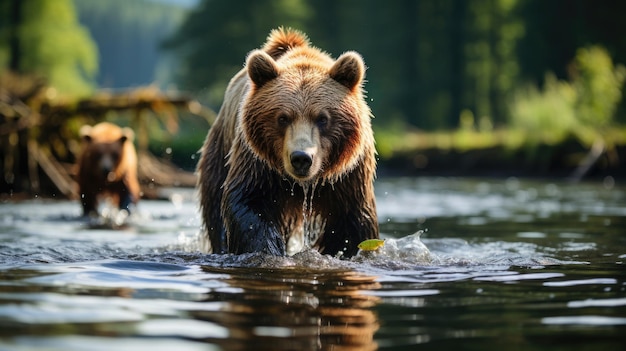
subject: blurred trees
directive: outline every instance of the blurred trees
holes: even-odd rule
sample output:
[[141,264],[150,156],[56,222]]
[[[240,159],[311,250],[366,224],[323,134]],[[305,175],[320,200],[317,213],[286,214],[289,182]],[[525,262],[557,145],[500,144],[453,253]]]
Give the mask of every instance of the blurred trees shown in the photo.
[[[233,1],[201,0],[195,8],[187,9],[149,0],[57,0],[5,0],[0,3],[0,70],[12,66],[47,77],[59,90],[76,91],[92,88],[95,77],[100,87],[118,88],[156,83],[163,88],[175,81],[180,89],[194,92],[214,109],[220,106],[228,80],[242,67],[246,53],[261,46],[270,30],[282,25],[301,29],[309,35],[313,43],[336,57],[346,50],[357,50],[363,55],[368,66],[366,88],[378,129],[401,130],[416,128],[433,131],[463,127],[486,131],[511,123],[516,102],[524,95],[521,90],[534,89],[539,92],[572,77],[578,50],[596,45],[618,64],[626,62],[626,28],[620,15],[626,12],[626,2],[617,0],[399,0],[388,3],[372,0],[237,0]],[[621,85],[615,85],[613,92],[614,106],[601,113],[598,107],[589,111],[587,119],[626,122],[626,105],[621,99]],[[78,23],[72,4],[76,6],[82,25]],[[91,35],[98,44],[99,51],[94,47]]]
[[160,49],[162,41],[181,25],[187,10],[178,6],[147,0],[74,0],[80,21],[88,28],[99,48],[100,69],[97,78],[98,85],[103,88],[126,88],[156,83],[159,87],[165,87],[172,82],[172,78],[177,66],[177,61],[173,55]]
[[[206,114],[201,106],[187,97],[164,94],[155,86],[123,93],[95,92],[96,84],[95,79],[98,67],[98,51],[89,31],[80,24],[72,0],[0,0],[0,151],[0,197],[18,192],[27,191],[37,194],[41,191],[75,197],[72,163],[80,150],[76,132],[83,123],[92,124],[113,115],[127,113],[135,123],[140,149],[140,179],[152,186],[159,184],[195,184],[195,179],[191,182],[174,167],[157,161],[143,149],[147,149],[147,124],[159,126],[163,123],[172,135],[178,127],[178,110],[198,114]],[[109,6],[97,7],[105,2],[93,1],[93,11],[117,10],[108,12],[108,16],[91,18],[91,25],[101,19],[103,24],[98,32],[111,42],[127,44],[126,48],[117,51],[99,42],[108,53],[102,57],[110,64],[111,55],[119,54],[132,65],[122,65],[118,60],[112,64],[131,68],[123,74],[132,79],[135,72],[145,72],[136,67],[148,66],[148,73],[140,77],[151,82],[156,75],[153,62],[145,62],[132,54],[152,49],[151,54],[156,57],[159,45],[164,35],[160,28],[173,29],[174,23],[167,27],[167,20],[150,16],[140,6],[127,18],[119,14],[129,15],[128,9],[139,2],[106,1]],[[113,20],[121,17],[133,25],[138,17],[143,19],[137,27],[124,26]],[[169,11],[164,17],[170,20],[177,11]],[[112,9],[116,5],[124,5],[123,9]],[[128,42],[119,38],[132,38]],[[142,80],[137,84],[148,84]]]
[[336,57],[346,50],[357,50],[363,55],[368,66],[368,97],[376,118],[373,122],[378,126],[403,128],[409,126],[429,130],[459,128],[461,116],[465,116],[463,123],[484,130],[508,124],[511,119],[511,102],[519,98],[518,87],[530,84],[540,86],[554,84],[551,80],[543,81],[547,73],[552,71],[556,80],[568,77],[568,68],[578,49],[595,44],[602,45],[617,62],[626,62],[625,28],[621,14],[626,13],[626,2],[615,0],[402,0],[386,2],[372,0],[262,1],[244,0],[228,2],[212,0],[203,0],[189,16],[177,33],[168,40],[167,46],[182,55],[182,73],[178,77],[181,88],[203,92],[214,107],[220,104],[228,79],[241,68],[247,52],[262,45],[269,30],[280,25],[297,27],[307,33],[313,43]]
[[220,104],[227,84],[234,73],[241,69],[246,53],[262,44],[270,30],[280,25],[303,28],[310,17],[310,10],[303,0],[269,0],[265,1],[249,0],[239,0],[235,2],[216,0],[206,0],[190,13],[186,21],[177,32],[165,42],[165,47],[176,50],[182,58],[183,64],[178,76],[182,88],[197,91],[202,90],[208,102],[214,106]]
[[64,142],[67,138],[66,129],[67,120],[40,113],[45,101],[53,99],[77,98],[92,93],[95,87],[94,78],[98,68],[97,49],[87,30],[78,22],[72,0],[9,0],[0,2],[0,150],[0,167],[3,171],[0,180],[0,194],[23,189],[40,190],[39,168],[44,169],[63,194],[73,192],[59,171],[62,167],[49,154],[56,149],[67,155]]
[[571,66],[571,74],[574,86],[578,94],[576,106],[579,121],[584,125],[602,128],[609,126],[613,120],[616,108],[622,97],[622,88],[626,75],[626,68],[622,65],[615,66],[607,51],[603,47],[593,46],[578,49],[576,56]]
[[71,0],[50,1],[46,0],[10,0],[0,2],[0,73],[7,70],[22,74],[31,74],[44,78],[62,94],[85,94],[91,92],[95,87],[93,78],[98,70],[97,49],[88,31],[79,23]]
[[516,90],[511,106],[511,123],[514,127],[528,132],[528,138],[535,142],[546,141],[557,142],[569,134],[574,135],[588,143],[602,137],[603,132],[613,123],[615,110],[622,97],[621,89],[626,78],[626,68],[622,65],[614,65],[606,49],[598,46],[580,48],[569,66],[569,80],[558,80],[554,73],[546,74],[543,90],[539,91],[534,85]]
[[[36,175],[39,166],[46,167],[46,158],[72,159],[65,141],[72,139],[80,123],[109,117],[110,106],[97,113],[77,113],[81,102],[106,99],[101,93],[81,100],[63,97],[91,94],[96,87],[119,88],[153,85],[136,93],[141,94],[176,83],[179,89],[194,93],[212,108],[219,108],[228,81],[243,65],[247,52],[262,45],[270,30],[279,26],[291,26],[307,33],[312,43],[336,57],[348,49],[360,52],[366,60],[368,100],[375,115],[377,147],[383,158],[399,149],[410,149],[432,136],[433,144],[444,149],[453,145],[495,146],[501,140],[551,142],[573,135],[587,146],[592,143],[608,150],[626,138],[611,126],[626,122],[626,107],[622,94],[626,73],[626,28],[621,15],[626,12],[625,0],[399,0],[388,2],[369,0],[199,0],[195,8],[187,9],[162,0],[1,0],[0,5],[0,150],[0,164],[5,171],[0,188],[11,188],[16,180],[27,181],[23,174]],[[118,119],[143,122],[135,125],[140,134],[159,139],[153,128],[180,135],[181,143],[166,154],[183,156],[193,168],[195,154],[205,136],[206,126],[182,126],[178,134],[171,107],[150,106],[162,119],[143,118],[143,106],[134,107],[135,114],[118,114]],[[51,108],[55,103],[66,106],[71,115]],[[504,127],[512,126],[515,133],[507,133]],[[457,129],[449,134],[434,131]]]

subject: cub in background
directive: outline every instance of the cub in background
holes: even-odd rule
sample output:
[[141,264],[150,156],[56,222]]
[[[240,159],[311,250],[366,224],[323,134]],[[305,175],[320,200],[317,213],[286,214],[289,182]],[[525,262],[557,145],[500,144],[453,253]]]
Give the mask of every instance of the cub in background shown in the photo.
[[137,204],[140,197],[140,188],[137,173],[138,158],[133,144],[134,132],[129,128],[123,128],[111,123],[103,122],[93,126],[86,125],[82,126],[79,133],[83,141],[82,152],[77,161],[77,178],[79,189],[79,196],[82,206],[84,216],[97,216],[102,214],[98,212],[98,206],[105,200],[122,212],[126,211],[127,216],[131,211],[131,207]]

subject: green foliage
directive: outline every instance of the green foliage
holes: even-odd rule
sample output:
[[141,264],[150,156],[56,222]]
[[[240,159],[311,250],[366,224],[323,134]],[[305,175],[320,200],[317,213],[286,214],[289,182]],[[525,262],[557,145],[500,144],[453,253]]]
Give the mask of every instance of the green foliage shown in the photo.
[[519,39],[524,33],[525,29],[523,21],[514,14],[518,0],[506,0],[486,1],[478,0],[467,2],[468,14],[464,19],[466,35],[463,45],[462,59],[464,66],[464,77],[458,79],[463,79],[466,83],[465,93],[468,98],[462,102],[465,108],[469,109],[485,123],[503,123],[507,114],[505,102],[509,94],[518,82],[519,78],[519,69],[515,50]]
[[[601,44],[608,48],[618,62],[626,62],[626,43],[617,33],[623,22],[621,14],[626,10],[626,2],[593,2],[586,0],[402,0],[387,2],[372,0],[330,0],[264,1],[242,0],[231,2],[204,0],[189,16],[177,34],[168,40],[168,47],[183,56],[179,81],[184,88],[199,91],[210,97],[209,103],[216,108],[221,102],[224,90],[232,74],[242,67],[246,53],[262,44],[269,30],[278,26],[293,26],[308,33],[313,43],[336,57],[346,50],[356,50],[362,54],[368,67],[366,87],[370,105],[377,118],[373,122],[379,127],[390,127],[398,120],[409,126],[427,130],[453,129],[458,126],[462,111],[467,110],[473,114],[480,130],[503,127],[512,119],[509,101],[520,99],[519,87],[523,82],[542,83],[546,71],[554,72],[557,80],[565,78],[568,64],[578,49],[591,42]],[[626,121],[626,107],[622,104],[616,119]],[[546,105],[543,109],[560,107]],[[539,90],[528,94],[540,95]]]
[[615,67],[609,54],[603,47],[596,46],[581,48],[577,52],[573,68],[573,84],[578,94],[578,98],[576,102],[576,109],[579,121],[584,125],[597,128],[605,127],[611,124],[617,107],[622,97],[622,88],[626,74],[626,68],[621,65]]
[[602,137],[605,128],[611,125],[614,119],[614,115],[622,96],[622,88],[626,75],[626,69],[621,65],[614,67],[611,58],[605,49],[599,46],[593,46],[586,48],[579,49],[571,66],[572,76],[570,81],[559,81],[554,74],[547,74],[545,80],[543,91],[531,86],[517,91],[511,103],[511,123],[513,128],[518,128],[526,131],[530,140],[555,142],[559,141],[569,134],[573,134],[584,140]]
[[311,12],[303,0],[271,0],[267,1],[241,0],[235,3],[215,0],[204,0],[197,8],[190,12],[187,19],[177,33],[170,37],[165,43],[165,48],[174,49],[181,55],[183,63],[179,73],[179,80],[181,88],[202,92],[209,103],[215,106],[220,104],[228,81],[242,66],[246,55],[249,51],[262,45],[270,30],[280,25],[290,26],[303,29],[305,21]]
[[569,83],[560,81],[552,74],[546,74],[544,90],[540,90],[533,86],[529,86],[516,92],[512,100],[511,109],[511,126],[515,129],[520,129],[526,131],[529,139],[535,142],[548,140],[554,142],[561,140],[568,133],[575,129],[578,123],[576,118],[574,106],[577,100],[577,92]]
[[407,130],[406,124],[398,120],[397,119],[395,123],[391,123],[382,128],[374,126],[374,133],[376,141],[376,148],[379,155],[383,158],[387,158],[391,156],[399,147],[399,140],[398,135],[402,135],[406,134]]
[[523,19],[516,17],[517,0],[469,0],[465,1],[439,0],[408,0],[385,3],[373,0],[263,1],[243,0],[233,3],[205,0],[190,15],[177,34],[168,40],[167,46],[183,55],[182,70],[179,81],[184,88],[201,91],[210,97],[209,102],[214,106],[221,104],[225,87],[233,74],[241,68],[246,53],[262,44],[269,30],[278,26],[293,26],[309,34],[313,43],[337,56],[347,50],[357,50],[363,55],[368,66],[368,83],[366,87],[374,114],[381,117],[373,122],[378,125],[387,126],[399,117],[406,125],[428,129],[455,128],[462,110],[471,110],[483,126],[503,122],[508,112],[504,103],[508,94],[520,78],[515,48],[518,40],[524,33]]
[[[71,0],[22,0],[11,4],[21,7],[21,18],[9,21],[16,22],[17,28],[11,28],[6,21],[1,35],[6,38],[16,32],[19,44],[19,52],[11,52],[7,49],[5,56],[18,55],[19,69],[20,73],[27,73],[39,75],[45,77],[51,86],[55,87],[61,94],[87,94],[94,89],[93,78],[98,69],[97,54],[97,49],[92,40],[89,33],[78,21]],[[5,3],[0,9],[2,18],[11,18],[12,8]],[[2,69],[7,69],[8,60],[1,61],[3,65]]]

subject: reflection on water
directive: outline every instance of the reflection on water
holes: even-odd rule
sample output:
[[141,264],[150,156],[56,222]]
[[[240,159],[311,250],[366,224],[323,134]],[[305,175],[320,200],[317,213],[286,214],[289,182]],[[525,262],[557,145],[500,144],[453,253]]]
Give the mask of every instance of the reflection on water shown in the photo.
[[623,266],[626,259],[626,192],[613,182],[574,185],[512,179],[499,181],[456,179],[382,179],[377,182],[379,217],[385,244],[379,251],[363,252],[348,262],[308,251],[287,258],[258,255],[207,255],[199,252],[198,230],[200,222],[192,193],[172,190],[172,201],[145,201],[139,204],[139,215],[121,230],[95,228],[80,218],[79,204],[65,201],[35,201],[0,204],[0,350],[304,350],[329,349],[356,350],[395,349],[453,349],[499,350],[512,347],[522,350],[620,350],[626,342],[626,274]]
[[[373,350],[377,348],[374,339],[374,334],[378,328],[378,321],[371,307],[377,304],[378,297],[363,294],[363,290],[377,289],[380,284],[375,281],[375,277],[348,271],[308,271],[300,269],[286,269],[277,274],[271,269],[260,270],[256,269],[243,268],[225,270],[234,276],[228,281],[233,291],[209,295],[207,301],[222,301],[225,305],[220,310],[196,312],[193,317],[203,320],[207,320],[226,327],[229,332],[229,338],[223,342],[223,346],[237,349],[252,345],[260,349],[291,350],[330,349],[335,345],[347,350]],[[205,267],[205,270],[216,271],[216,269]]]

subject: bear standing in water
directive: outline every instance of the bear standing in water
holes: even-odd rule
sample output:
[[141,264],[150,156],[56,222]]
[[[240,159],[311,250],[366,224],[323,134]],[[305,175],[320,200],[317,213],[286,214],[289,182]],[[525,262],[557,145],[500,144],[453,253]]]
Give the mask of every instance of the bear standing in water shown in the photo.
[[232,78],[226,91],[223,104],[202,148],[198,168],[201,212],[213,253],[232,253],[261,252],[274,255],[286,255],[291,239],[297,239],[325,254],[346,257],[353,256],[358,250],[357,246],[362,240],[378,238],[378,226],[373,185],[376,165],[374,140],[371,125],[371,112],[365,101],[362,86],[366,69],[361,56],[355,52],[346,52],[336,60],[309,44],[305,35],[297,31],[280,28],[271,32],[264,47],[248,54],[245,68]]
[[78,172],[77,177],[79,188],[79,194],[83,210],[83,215],[98,215],[97,209],[100,201],[109,198],[112,204],[122,210],[130,211],[130,204],[136,204],[140,196],[140,188],[137,176],[137,155],[133,144],[134,132],[128,128],[123,128],[107,122],[102,122],[92,127],[87,125],[80,128],[80,135],[83,140],[83,149],[78,161]]

